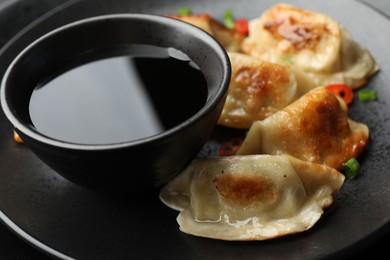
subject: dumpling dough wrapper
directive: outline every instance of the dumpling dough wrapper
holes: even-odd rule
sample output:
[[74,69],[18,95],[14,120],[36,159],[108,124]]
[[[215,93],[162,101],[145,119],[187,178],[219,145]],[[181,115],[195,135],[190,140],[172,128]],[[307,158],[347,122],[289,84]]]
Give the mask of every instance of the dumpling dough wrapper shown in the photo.
[[199,159],[195,160],[179,175],[163,187],[160,193],[160,200],[171,208],[180,211],[177,220],[181,231],[196,236],[225,240],[266,240],[297,233],[310,229],[321,217],[325,209],[331,206],[344,181],[345,176],[333,168],[323,165],[310,163],[285,155],[255,155],[239,156],[233,156]]
[[335,83],[344,83],[354,89],[360,88],[379,70],[379,66],[367,48],[354,40],[348,30],[338,22],[327,15],[296,7],[286,4],[277,4],[264,12],[260,17],[250,21],[249,28],[249,36],[243,41],[242,50],[248,55],[272,62],[290,65],[296,73],[302,94],[314,87]]
[[258,120],[262,120],[285,107],[299,97],[295,75],[289,67],[283,65],[260,60],[247,55],[233,52],[228,52],[232,67],[232,74],[226,101],[223,110],[217,124],[227,127],[239,129],[249,129],[252,124]]
[[366,124],[354,121],[348,115],[348,109],[342,99],[338,98],[324,87],[318,87],[310,91],[288,106],[263,120],[255,122],[249,130],[240,148],[238,149],[237,154],[245,155],[250,154],[287,154],[305,161],[323,164],[341,170],[344,163],[353,157],[356,158],[363,152],[369,141],[369,129]]

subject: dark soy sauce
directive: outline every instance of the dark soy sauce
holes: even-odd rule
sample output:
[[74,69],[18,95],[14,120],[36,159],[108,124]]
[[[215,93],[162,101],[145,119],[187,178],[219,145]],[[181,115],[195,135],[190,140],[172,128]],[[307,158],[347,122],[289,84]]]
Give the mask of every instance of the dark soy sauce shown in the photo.
[[33,124],[38,131],[48,136],[59,140],[84,144],[104,144],[130,141],[156,135],[179,124],[192,116],[204,106],[207,98],[207,85],[204,76],[197,66],[183,53],[175,49],[144,45],[130,45],[123,49],[96,53],[89,57],[87,63],[79,64],[48,78],[43,80],[33,91],[30,102],[30,116]]

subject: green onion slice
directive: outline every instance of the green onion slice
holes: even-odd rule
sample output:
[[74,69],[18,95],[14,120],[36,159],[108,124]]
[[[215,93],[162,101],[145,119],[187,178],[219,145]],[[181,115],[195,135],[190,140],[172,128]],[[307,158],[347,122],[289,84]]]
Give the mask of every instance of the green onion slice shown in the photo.
[[347,161],[348,162],[343,163],[344,169],[343,168],[344,173],[348,179],[353,179],[357,176],[360,171],[360,165],[358,161],[354,158],[352,158]]
[[365,89],[358,91],[358,96],[360,101],[376,101],[377,99],[377,93],[375,91],[366,89]]
[[235,28],[235,24],[233,14],[231,9],[229,8],[225,10],[224,15],[224,23],[226,27],[230,29],[234,29]]
[[180,15],[190,15],[192,12],[190,8],[186,6],[181,6],[183,7],[180,7],[177,14]]
[[284,56],[283,58],[283,62],[284,61],[289,64],[293,64],[293,61],[291,56]]

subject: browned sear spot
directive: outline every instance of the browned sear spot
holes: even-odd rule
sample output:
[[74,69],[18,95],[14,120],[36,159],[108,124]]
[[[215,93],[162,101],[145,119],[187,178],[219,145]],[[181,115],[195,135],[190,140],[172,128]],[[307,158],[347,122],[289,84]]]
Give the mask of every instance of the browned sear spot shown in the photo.
[[215,181],[216,187],[220,194],[227,200],[236,204],[244,205],[249,205],[255,203],[259,203],[269,201],[274,199],[275,194],[272,183],[266,179],[259,176],[254,176],[234,175],[226,174],[216,178]]
[[293,7],[279,6],[272,9],[268,15],[268,19],[264,25],[264,29],[268,31],[275,39],[279,41],[284,39],[290,42],[294,46],[295,50],[310,49],[314,50],[319,42],[321,41],[323,35],[332,34],[332,33],[327,26],[327,24],[322,21],[316,21],[316,15],[311,12]]

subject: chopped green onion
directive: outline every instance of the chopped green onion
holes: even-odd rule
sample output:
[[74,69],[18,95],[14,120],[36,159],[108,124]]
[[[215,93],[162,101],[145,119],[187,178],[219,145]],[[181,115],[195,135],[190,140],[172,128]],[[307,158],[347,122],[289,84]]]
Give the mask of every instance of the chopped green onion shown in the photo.
[[230,29],[234,29],[235,28],[235,24],[233,14],[231,9],[229,8],[225,10],[224,15],[224,23],[226,27]]
[[178,15],[190,15],[192,12],[190,8],[185,6],[181,7],[180,7],[178,11]]
[[343,168],[344,173],[348,179],[352,179],[356,177],[360,171],[360,165],[358,161],[354,158],[352,158],[347,161],[348,162],[343,163],[344,169]]
[[286,63],[293,64],[293,61],[291,56],[284,56],[283,59]]
[[376,101],[377,99],[377,93],[375,91],[366,89],[365,89],[358,91],[358,96],[360,101]]

